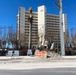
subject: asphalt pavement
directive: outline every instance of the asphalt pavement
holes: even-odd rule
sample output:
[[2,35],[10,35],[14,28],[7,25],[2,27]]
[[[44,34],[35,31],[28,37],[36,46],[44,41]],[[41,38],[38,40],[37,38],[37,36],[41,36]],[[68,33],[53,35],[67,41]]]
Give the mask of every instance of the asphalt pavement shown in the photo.
[[46,68],[42,69],[38,69],[26,70],[0,70],[0,75],[76,75],[76,68],[70,67],[72,68],[48,68],[44,69]]

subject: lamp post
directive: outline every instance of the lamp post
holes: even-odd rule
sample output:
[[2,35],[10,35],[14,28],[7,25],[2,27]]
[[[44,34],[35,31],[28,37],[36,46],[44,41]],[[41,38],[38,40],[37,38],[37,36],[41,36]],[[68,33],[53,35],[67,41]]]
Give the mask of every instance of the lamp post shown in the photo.
[[31,49],[32,43],[32,23],[33,19],[32,12],[32,8],[30,6],[29,11],[29,18],[28,16],[29,24],[29,49]]

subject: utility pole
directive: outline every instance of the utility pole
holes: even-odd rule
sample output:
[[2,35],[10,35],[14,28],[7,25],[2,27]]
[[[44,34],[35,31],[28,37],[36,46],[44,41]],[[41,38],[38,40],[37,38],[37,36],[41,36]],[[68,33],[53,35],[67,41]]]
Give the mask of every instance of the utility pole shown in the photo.
[[33,17],[32,12],[32,8],[30,6],[29,11],[29,17],[28,17],[30,25],[29,26],[29,49],[31,49],[32,45],[32,25]]
[[63,26],[63,22],[62,18],[63,20],[62,13],[62,0],[58,0],[58,4],[55,3],[59,9],[60,11],[60,40],[61,44],[60,42],[61,46],[61,55],[64,56],[65,56],[65,48],[64,41],[64,37]]
[[61,45],[61,55],[64,56],[65,54],[65,50],[64,39],[64,35],[63,28],[63,24],[62,17],[63,19],[62,14],[62,0],[59,0],[60,6],[60,33]]

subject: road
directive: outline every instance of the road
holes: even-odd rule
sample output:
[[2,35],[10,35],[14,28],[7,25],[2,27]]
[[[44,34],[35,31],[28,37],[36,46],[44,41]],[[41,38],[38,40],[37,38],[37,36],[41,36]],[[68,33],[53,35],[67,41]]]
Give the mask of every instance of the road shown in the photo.
[[26,70],[0,70],[0,75],[76,75],[76,68],[48,68],[50,69],[46,68],[48,69],[40,69]]

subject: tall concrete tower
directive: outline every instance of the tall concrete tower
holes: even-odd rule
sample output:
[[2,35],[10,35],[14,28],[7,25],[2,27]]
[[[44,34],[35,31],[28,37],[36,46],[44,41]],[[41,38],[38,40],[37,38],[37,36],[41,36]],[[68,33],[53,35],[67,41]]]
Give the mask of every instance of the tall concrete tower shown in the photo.
[[45,6],[43,5],[44,6],[39,6],[38,9],[38,29],[39,41],[39,45],[44,45],[45,39],[45,22],[46,10]]

